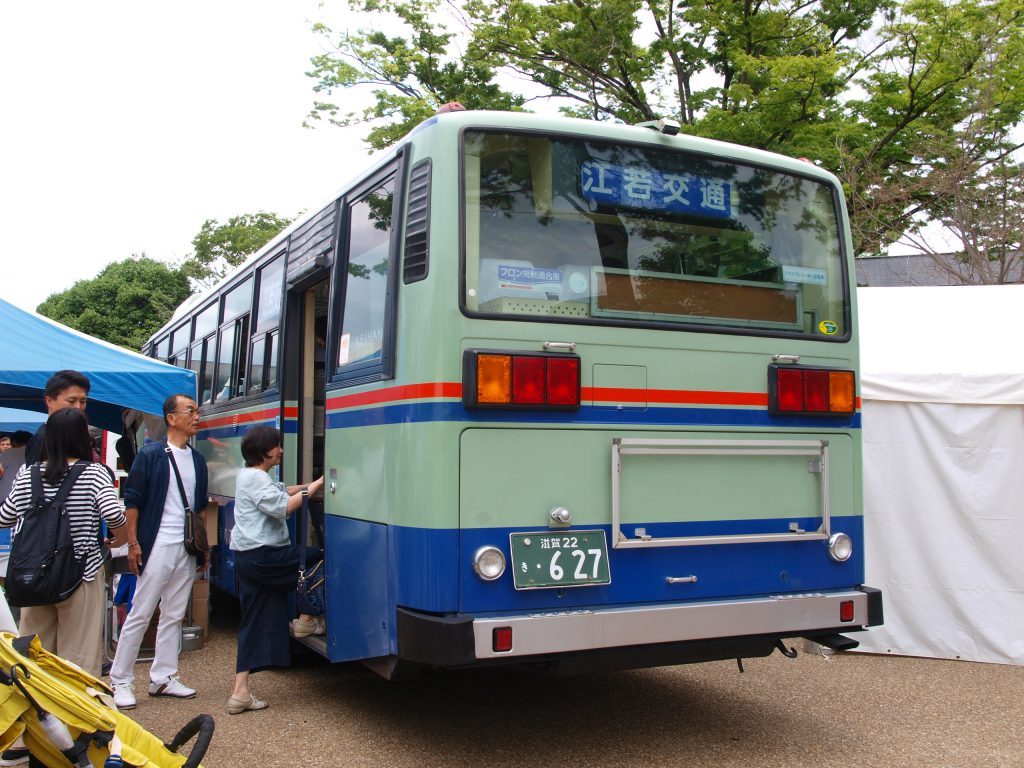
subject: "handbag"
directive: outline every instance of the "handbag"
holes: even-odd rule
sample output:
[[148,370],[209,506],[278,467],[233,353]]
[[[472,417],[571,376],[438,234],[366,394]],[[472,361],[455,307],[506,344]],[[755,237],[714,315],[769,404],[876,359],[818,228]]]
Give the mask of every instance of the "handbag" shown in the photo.
[[309,512],[307,495],[303,494],[302,499],[302,506],[297,528],[297,538],[299,542],[299,572],[296,589],[296,606],[300,614],[315,616],[322,616],[325,612],[325,569],[323,557],[306,567],[305,524],[308,520]]
[[191,509],[180,473],[170,447],[168,445],[165,449],[175,476],[185,513],[184,536],[184,546],[187,553],[194,556],[203,557],[209,552],[209,546],[205,524],[201,516]]

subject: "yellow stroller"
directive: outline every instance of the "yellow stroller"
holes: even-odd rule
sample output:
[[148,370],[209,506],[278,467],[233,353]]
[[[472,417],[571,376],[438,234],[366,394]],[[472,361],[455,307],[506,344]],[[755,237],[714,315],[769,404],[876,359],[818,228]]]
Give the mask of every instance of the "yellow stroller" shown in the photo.
[[[21,735],[36,765],[52,768],[65,766],[111,768],[121,765],[158,768],[198,768],[213,735],[214,721],[209,715],[199,715],[184,727],[170,743],[166,744],[103,700],[110,701],[110,690],[103,682],[43,649],[37,636],[19,637],[0,631],[0,751],[7,748]],[[177,750],[194,736],[198,736],[189,756],[178,754]]]

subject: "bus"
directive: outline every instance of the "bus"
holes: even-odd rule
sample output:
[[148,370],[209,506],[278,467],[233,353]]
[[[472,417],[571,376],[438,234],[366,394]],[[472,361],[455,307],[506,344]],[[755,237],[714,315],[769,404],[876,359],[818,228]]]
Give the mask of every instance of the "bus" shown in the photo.
[[235,591],[230,539],[240,439],[251,425],[275,425],[286,435],[282,481],[300,483],[325,475],[325,498],[312,506],[308,541],[326,549],[326,634],[302,641],[333,662],[359,660],[389,679],[424,669],[516,664],[564,673],[767,656],[797,637],[844,650],[857,644],[845,635],[882,622],[882,594],[865,585],[857,321],[850,231],[840,183],[814,164],[752,149],[678,134],[669,120],[634,126],[528,114],[464,111],[431,116],[317,211],[300,219],[207,294],[191,298],[147,344],[147,354],[196,371],[202,415],[197,445],[207,458],[219,524],[211,578],[222,590]]

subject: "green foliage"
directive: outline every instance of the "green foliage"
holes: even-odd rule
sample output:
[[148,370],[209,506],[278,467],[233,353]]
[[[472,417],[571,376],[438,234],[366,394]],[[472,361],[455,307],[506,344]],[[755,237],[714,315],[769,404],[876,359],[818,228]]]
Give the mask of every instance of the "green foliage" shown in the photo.
[[214,219],[206,220],[192,242],[195,252],[182,265],[182,274],[202,285],[210,285],[232,268],[239,265],[250,255],[257,251],[291,223],[291,219],[282,218],[272,213],[261,211],[255,214],[245,214],[232,217],[223,226]]
[[[458,100],[470,109],[522,109],[528,104],[527,92],[495,84],[527,81],[545,97],[557,97],[563,112],[584,117],[635,122],[659,116],[675,117],[690,133],[809,158],[840,176],[846,187],[857,253],[875,252],[931,219],[939,219],[950,202],[927,185],[932,174],[967,160],[985,167],[1018,148],[1011,138],[1024,110],[1024,0],[834,0],[708,0],[704,3],[648,0],[462,0],[461,4],[427,0],[347,0],[351,8],[390,22],[395,34],[364,30],[338,35],[320,24],[314,28],[334,49],[313,59],[312,76],[321,95],[365,85],[373,89],[375,104],[362,112],[343,114],[335,102],[317,102],[309,118],[343,124],[370,123],[369,142],[375,149],[392,144],[445,101]],[[975,126],[970,143],[962,140],[965,125]]]
[[143,255],[108,264],[94,279],[79,281],[65,291],[51,295],[36,309],[40,314],[89,335],[137,352],[152,334],[169,320],[175,308],[190,295],[187,277],[179,271]]
[[[459,101],[469,109],[515,110],[523,107],[524,97],[507,92],[492,82],[495,76],[494,65],[478,55],[452,56],[448,49],[457,45],[456,36],[438,21],[439,0],[412,0],[406,3],[387,0],[351,0],[350,5],[356,10],[393,15],[408,29],[408,37],[390,37],[382,31],[368,30],[340,34],[336,53],[325,53],[312,58],[313,68],[308,74],[318,81],[313,91],[329,98],[337,90],[359,85],[371,86],[375,104],[359,112],[345,112],[336,101],[317,101],[306,122],[326,120],[331,124],[344,126],[384,119],[371,127],[367,139],[371,147],[377,149],[391,145],[447,101]],[[316,24],[313,31],[329,41],[335,33],[324,24]]]

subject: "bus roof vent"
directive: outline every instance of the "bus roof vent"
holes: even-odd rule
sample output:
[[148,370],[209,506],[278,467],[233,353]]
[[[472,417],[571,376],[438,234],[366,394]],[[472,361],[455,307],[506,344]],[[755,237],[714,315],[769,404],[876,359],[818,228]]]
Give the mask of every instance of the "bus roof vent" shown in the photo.
[[422,280],[428,275],[431,173],[432,167],[430,160],[424,160],[413,167],[410,176],[404,262],[403,269],[403,282],[407,284]]
[[677,135],[680,131],[681,127],[679,122],[670,118],[659,118],[661,119],[641,122],[636,124],[639,127],[646,127],[667,135]]

